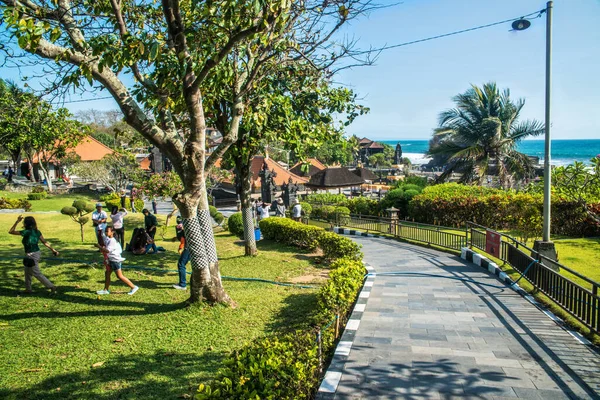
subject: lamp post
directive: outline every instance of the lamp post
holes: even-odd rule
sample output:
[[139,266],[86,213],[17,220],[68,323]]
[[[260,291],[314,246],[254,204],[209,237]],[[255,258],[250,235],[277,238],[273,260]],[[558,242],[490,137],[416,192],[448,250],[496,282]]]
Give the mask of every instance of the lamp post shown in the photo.
[[[548,1],[545,9],[546,17],[546,55],[545,78],[545,140],[544,163],[543,217],[543,224],[542,241],[535,241],[534,248],[538,253],[556,261],[556,253],[554,243],[550,241],[551,215],[551,133],[550,135],[551,123],[550,115],[551,107],[551,82],[552,36],[552,23],[553,1]],[[518,31],[527,29],[531,25],[530,21],[524,19],[520,19],[512,23],[513,29]]]

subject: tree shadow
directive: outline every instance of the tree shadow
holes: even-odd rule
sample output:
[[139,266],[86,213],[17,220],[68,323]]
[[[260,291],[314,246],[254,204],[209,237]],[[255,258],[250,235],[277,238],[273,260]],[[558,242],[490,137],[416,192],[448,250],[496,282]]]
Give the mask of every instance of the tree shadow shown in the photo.
[[283,305],[268,324],[267,329],[272,332],[291,332],[296,330],[310,328],[311,321],[314,321],[318,308],[316,292],[308,292],[288,295],[283,301]]
[[172,399],[192,395],[200,381],[213,373],[221,364],[226,354],[208,351],[202,354],[180,353],[171,353],[164,351],[158,351],[153,354],[120,355],[111,358],[98,367],[92,367],[93,359],[87,368],[78,371],[54,375],[34,385],[19,389],[0,388],[0,398],[8,400],[32,400],[36,399],[51,400],[76,399],[84,400],[141,399]]

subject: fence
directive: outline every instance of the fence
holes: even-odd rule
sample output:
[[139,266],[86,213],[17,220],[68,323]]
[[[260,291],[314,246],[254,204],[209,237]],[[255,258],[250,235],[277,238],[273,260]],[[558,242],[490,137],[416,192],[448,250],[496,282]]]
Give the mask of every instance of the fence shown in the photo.
[[[529,282],[538,290],[548,297],[572,316],[596,333],[600,330],[600,299],[598,295],[598,283],[559,263],[544,256],[508,235],[501,234],[499,258],[521,273],[525,279]],[[473,223],[467,223],[467,230],[470,237],[469,245],[486,252],[486,234],[487,228]],[[561,269],[585,281],[591,289],[586,288],[574,282],[567,277],[561,274],[556,269]]]
[[[544,294],[568,313],[594,332],[600,332],[600,298],[598,294],[600,284],[557,262],[538,253],[512,237],[501,233],[501,244],[498,258],[516,270],[537,290]],[[466,229],[462,231],[452,228],[402,221],[396,219],[359,215],[338,215],[328,221],[311,221],[311,223],[323,226],[327,224],[370,232],[385,234],[402,239],[424,243],[458,251],[467,246],[486,252],[486,236],[487,228],[473,223],[467,223]],[[575,282],[557,271],[565,271],[588,283],[589,289]]]

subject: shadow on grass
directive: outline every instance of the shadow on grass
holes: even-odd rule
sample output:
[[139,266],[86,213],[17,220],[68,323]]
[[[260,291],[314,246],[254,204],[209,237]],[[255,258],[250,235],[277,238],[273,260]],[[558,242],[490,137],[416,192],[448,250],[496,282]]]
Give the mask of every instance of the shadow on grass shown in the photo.
[[90,360],[90,365],[83,370],[54,375],[38,383],[23,389],[16,390],[4,388],[0,389],[0,398],[7,400],[25,400],[42,399],[47,400],[78,399],[82,400],[111,399],[173,399],[193,394],[200,382],[198,376],[211,373],[220,367],[225,354],[208,351],[200,355],[181,353],[167,353],[162,350],[152,354],[143,354],[113,357],[97,368],[91,367],[94,361]]
[[317,305],[317,293],[313,291],[304,293],[293,294],[286,297],[283,302],[283,307],[274,316],[267,326],[269,331],[278,333],[283,332],[289,332],[301,329],[311,328],[311,323],[316,315]]

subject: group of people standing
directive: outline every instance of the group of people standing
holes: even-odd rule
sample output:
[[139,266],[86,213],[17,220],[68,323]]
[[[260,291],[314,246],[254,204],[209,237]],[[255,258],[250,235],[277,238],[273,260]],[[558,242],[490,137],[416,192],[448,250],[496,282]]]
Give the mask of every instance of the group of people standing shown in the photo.
[[[286,207],[282,198],[279,198],[270,205],[262,201],[262,199],[258,198],[253,205],[254,212],[258,222],[266,218],[270,217],[270,211],[274,209],[275,217],[286,217]],[[295,199],[290,213],[291,218],[297,221],[301,221],[301,206],[299,200]]]

